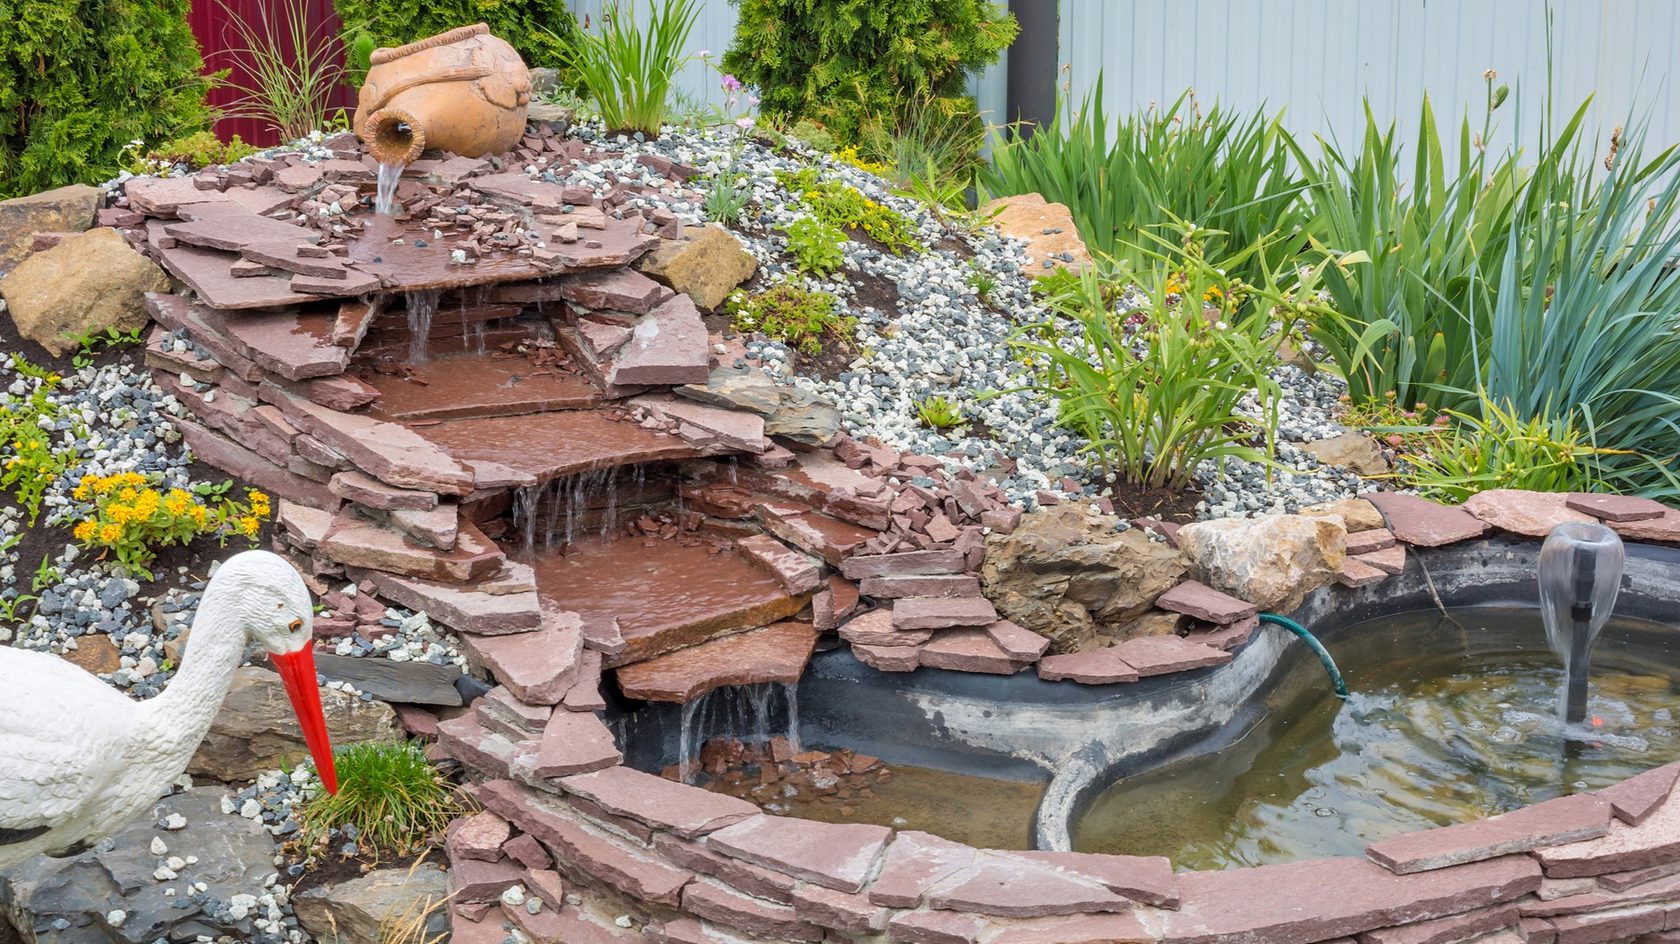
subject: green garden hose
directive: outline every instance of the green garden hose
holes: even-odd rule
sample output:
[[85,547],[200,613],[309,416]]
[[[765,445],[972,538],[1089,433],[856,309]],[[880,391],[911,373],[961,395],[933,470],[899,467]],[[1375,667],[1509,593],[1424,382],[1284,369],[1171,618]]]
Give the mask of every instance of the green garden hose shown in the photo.
[[1277,625],[1289,631],[1303,640],[1316,654],[1330,677],[1335,692],[1338,697],[1345,700],[1349,695],[1342,676],[1328,651],[1306,628],[1286,617],[1271,612],[1263,612],[1258,615],[1261,622]]

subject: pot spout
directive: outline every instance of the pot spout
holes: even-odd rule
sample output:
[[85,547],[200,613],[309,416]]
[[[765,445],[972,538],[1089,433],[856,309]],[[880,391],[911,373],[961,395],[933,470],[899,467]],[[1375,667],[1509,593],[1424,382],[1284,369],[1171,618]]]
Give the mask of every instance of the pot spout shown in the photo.
[[412,114],[400,108],[384,108],[370,115],[362,135],[369,154],[382,165],[405,166],[419,158],[426,146],[426,134],[423,126]]

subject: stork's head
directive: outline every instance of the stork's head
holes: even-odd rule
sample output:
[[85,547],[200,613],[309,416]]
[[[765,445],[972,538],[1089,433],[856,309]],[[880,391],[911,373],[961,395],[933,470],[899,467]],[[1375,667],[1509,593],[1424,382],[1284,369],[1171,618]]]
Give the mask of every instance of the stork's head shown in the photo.
[[283,557],[266,551],[252,550],[236,554],[221,564],[211,579],[203,605],[227,606],[239,613],[248,637],[266,649],[286,688],[312,758],[328,792],[337,793],[336,771],[322,707],[312,645],[312,607],[309,593],[299,573]]

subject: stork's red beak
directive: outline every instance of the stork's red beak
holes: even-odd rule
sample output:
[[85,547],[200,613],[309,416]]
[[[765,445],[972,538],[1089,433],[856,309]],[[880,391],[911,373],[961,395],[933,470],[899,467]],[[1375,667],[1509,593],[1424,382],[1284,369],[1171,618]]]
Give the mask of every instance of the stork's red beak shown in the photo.
[[270,657],[284,684],[309,751],[328,794],[337,794],[338,786],[331,745],[323,713],[312,645],[306,644],[303,648],[291,653],[270,653]]

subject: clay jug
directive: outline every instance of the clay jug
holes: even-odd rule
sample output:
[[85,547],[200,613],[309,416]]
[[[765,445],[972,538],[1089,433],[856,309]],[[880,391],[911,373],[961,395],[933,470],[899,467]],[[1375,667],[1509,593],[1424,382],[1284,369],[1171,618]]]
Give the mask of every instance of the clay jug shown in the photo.
[[370,69],[360,90],[353,129],[375,159],[384,164],[407,165],[429,148],[472,157],[505,152],[519,141],[525,128],[531,85],[528,69],[516,50],[481,23],[456,29],[400,47],[374,50]]

